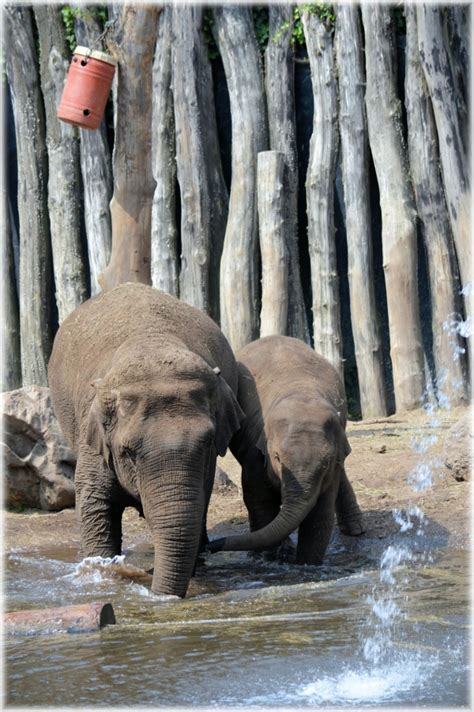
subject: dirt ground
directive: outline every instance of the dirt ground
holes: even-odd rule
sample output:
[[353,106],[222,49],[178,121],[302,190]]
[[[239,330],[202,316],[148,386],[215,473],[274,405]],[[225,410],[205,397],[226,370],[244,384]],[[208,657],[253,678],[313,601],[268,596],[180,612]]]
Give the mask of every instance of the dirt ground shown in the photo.
[[[383,539],[401,530],[392,513],[394,509],[405,509],[417,506],[425,513],[431,533],[443,535],[448,546],[467,549],[470,545],[471,482],[456,481],[444,464],[443,450],[447,431],[457,421],[466,415],[467,409],[460,407],[449,411],[441,411],[431,416],[422,411],[394,415],[388,418],[349,422],[347,432],[352,451],[346,461],[346,469],[364,513],[368,537]],[[58,541],[65,545],[79,545],[79,533],[74,509],[51,514],[30,510],[20,513],[4,512],[4,551],[32,546],[36,548],[48,548]],[[218,462],[236,486],[215,489],[209,506],[208,530],[211,537],[241,531],[247,527],[247,517],[240,490],[240,467],[232,456],[228,454]],[[146,523],[132,510],[126,510],[124,525],[124,548],[139,541],[149,540]],[[430,466],[433,476],[433,485],[418,493],[407,481],[419,463]]]

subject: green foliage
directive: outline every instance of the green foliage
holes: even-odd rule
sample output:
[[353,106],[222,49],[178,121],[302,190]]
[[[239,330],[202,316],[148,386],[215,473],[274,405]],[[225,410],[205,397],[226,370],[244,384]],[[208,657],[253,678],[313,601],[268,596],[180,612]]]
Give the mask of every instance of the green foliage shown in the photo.
[[[335,21],[335,16],[332,5],[325,3],[310,3],[295,6],[293,12],[293,26],[291,38],[292,46],[305,46],[305,40],[302,19],[302,13],[306,11],[315,14],[328,25],[333,28]],[[254,6],[252,10],[256,39],[261,52],[264,52],[269,41],[276,43],[280,41],[283,34],[290,26],[288,22],[284,22],[274,35],[270,39],[269,32],[269,15],[268,6]],[[219,55],[219,50],[213,36],[212,30],[214,22],[211,10],[207,10],[203,16],[203,32],[205,41],[208,47],[208,55],[211,60],[216,59]]]
[[214,23],[213,15],[211,10],[206,10],[203,15],[203,31],[204,39],[208,47],[208,55],[210,60],[216,59],[219,55],[219,50],[213,36],[213,32],[212,30]]
[[61,13],[65,30],[65,38],[72,53],[76,45],[76,39],[74,29],[74,19],[78,11],[78,8],[72,8],[68,5],[61,8]]
[[75,17],[79,17],[83,18],[92,17],[96,19],[102,27],[106,21],[108,16],[106,6],[82,7],[71,7],[70,5],[66,5],[61,8],[61,13],[65,29],[65,37],[71,52],[75,49],[77,42],[74,29],[74,21]]
[[252,9],[256,39],[261,52],[264,52],[268,43],[269,37],[269,14],[268,7],[258,6]]
[[302,17],[303,12],[307,12],[316,15],[333,29],[336,20],[332,5],[325,3],[312,3],[294,6],[293,15],[294,22],[291,43],[292,41],[293,46],[305,46],[305,41]]
[[289,29],[290,25],[291,24],[287,21],[286,21],[282,23],[282,24],[275,34],[272,36],[271,41],[276,44],[278,43],[285,32],[285,31]]

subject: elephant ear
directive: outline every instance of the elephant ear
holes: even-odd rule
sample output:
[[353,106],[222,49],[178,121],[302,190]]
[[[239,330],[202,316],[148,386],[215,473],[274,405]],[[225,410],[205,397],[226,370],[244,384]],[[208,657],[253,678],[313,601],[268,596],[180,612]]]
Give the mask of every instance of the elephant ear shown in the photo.
[[328,443],[333,443],[336,460],[342,466],[346,457],[350,454],[351,450],[345,431],[344,424],[340,415],[338,412],[334,411],[329,416],[324,426],[324,432]]
[[240,406],[234,393],[220,373],[220,369],[213,369],[218,378],[217,408],[216,419],[215,444],[217,452],[219,456],[224,456],[231,438],[240,428],[245,416]]
[[107,431],[111,426],[115,420],[115,399],[113,396],[105,397],[102,391],[102,380],[97,380],[92,385],[96,391],[89,413],[86,429],[86,441],[93,451],[102,456],[108,468],[111,463],[111,454],[108,442]]
[[348,441],[346,434],[345,429],[339,417],[336,419],[337,423],[338,434],[337,439],[338,444],[337,449],[337,459],[340,464],[343,464],[346,457],[350,454],[352,450]]

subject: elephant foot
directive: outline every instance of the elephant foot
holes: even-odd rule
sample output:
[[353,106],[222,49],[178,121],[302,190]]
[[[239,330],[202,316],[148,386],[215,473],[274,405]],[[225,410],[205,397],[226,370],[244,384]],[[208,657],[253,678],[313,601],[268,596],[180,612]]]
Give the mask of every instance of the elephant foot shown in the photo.
[[338,526],[341,533],[348,536],[354,536],[352,537],[360,536],[365,533],[366,529],[364,523],[362,515],[349,519],[338,520]]

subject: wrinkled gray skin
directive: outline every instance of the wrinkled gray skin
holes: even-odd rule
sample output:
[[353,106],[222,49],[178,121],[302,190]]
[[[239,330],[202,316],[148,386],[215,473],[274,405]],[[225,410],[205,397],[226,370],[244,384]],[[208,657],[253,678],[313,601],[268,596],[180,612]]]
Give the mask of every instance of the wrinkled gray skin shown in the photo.
[[328,362],[300,340],[282,336],[271,336],[252,342],[235,355],[239,363],[239,380],[238,399],[246,417],[241,429],[231,441],[230,448],[242,467],[242,483],[245,503],[249,512],[250,533],[211,541],[208,548],[212,551],[227,550],[262,550],[271,548],[282,542],[290,533],[299,528],[296,561],[303,564],[321,564],[332,532],[335,511],[340,529],[346,534],[357,535],[364,533],[362,515],[344,469],[344,461],[350,450],[345,431],[347,412],[343,385],[336,371]]
[[194,569],[198,553],[206,539],[205,520],[214,477],[216,456],[224,454],[232,434],[238,429],[242,414],[235,397],[237,386],[237,366],[229,345],[218,326],[202,312],[154,288],[140,284],[125,284],[102,293],[80,306],[63,323],[57,334],[49,366],[49,378],[53,405],[63,432],[70,445],[78,454],[75,483],[84,555],[113,556],[121,552],[121,518],[125,506],[133,506],[143,513],[151,529],[155,550],[152,591],[184,597]]

